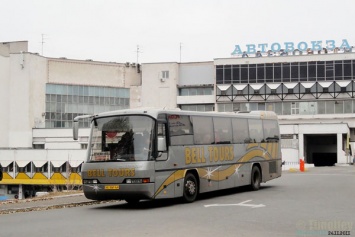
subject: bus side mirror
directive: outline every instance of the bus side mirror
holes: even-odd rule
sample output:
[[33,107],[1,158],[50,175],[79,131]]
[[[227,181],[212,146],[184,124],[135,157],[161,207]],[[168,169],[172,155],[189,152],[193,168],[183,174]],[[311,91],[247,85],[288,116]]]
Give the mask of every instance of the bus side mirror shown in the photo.
[[93,117],[93,115],[80,115],[82,116],[78,116],[73,119],[73,138],[74,140],[78,140],[78,134],[79,126],[79,122],[81,119],[85,119]]
[[158,152],[162,152],[166,151],[167,147],[166,149],[166,141],[165,137],[158,137]]

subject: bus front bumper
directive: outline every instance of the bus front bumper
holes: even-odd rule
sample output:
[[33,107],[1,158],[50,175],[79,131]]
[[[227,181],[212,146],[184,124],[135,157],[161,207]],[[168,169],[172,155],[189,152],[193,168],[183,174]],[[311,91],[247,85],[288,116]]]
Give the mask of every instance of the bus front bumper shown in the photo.
[[94,200],[112,200],[137,199],[152,199],[154,195],[154,183],[146,183],[142,184],[83,184],[83,190],[86,198]]

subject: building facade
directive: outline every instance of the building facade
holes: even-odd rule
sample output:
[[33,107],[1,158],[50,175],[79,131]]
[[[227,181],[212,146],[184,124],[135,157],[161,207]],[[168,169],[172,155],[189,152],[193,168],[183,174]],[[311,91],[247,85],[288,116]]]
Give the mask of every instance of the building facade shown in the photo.
[[284,160],[289,163],[297,164],[300,159],[304,159],[306,163],[317,165],[333,165],[337,163],[351,163],[355,138],[355,125],[354,121],[355,103],[354,97],[355,89],[355,53],[350,50],[342,50],[336,49],[332,51],[308,51],[303,53],[298,51],[289,54],[257,55],[250,57],[241,57],[215,60],[216,70],[216,99],[218,111],[272,110],[279,115]]
[[[292,53],[278,52],[271,54],[262,54],[216,59],[212,62],[193,63],[142,64],[142,103],[146,106],[152,106],[158,104],[162,107],[168,106],[172,107],[176,106],[184,110],[229,112],[234,111],[267,110],[276,112],[279,117],[283,158],[287,167],[298,167],[300,158],[310,165],[325,165],[344,164],[352,162],[355,142],[355,125],[354,121],[355,103],[354,97],[355,91],[355,51],[351,50],[311,51],[301,52],[297,50]],[[145,81],[151,85],[150,90],[144,87]],[[163,78],[162,75],[169,75],[169,78]]]
[[[97,62],[90,60],[71,60],[64,58],[46,58],[36,54],[28,52],[28,42],[8,42],[0,44],[0,97],[0,115],[1,119],[0,128],[0,162],[5,176],[0,183],[0,196],[5,195],[10,198],[16,197],[21,198],[44,188],[70,187],[69,186],[81,185],[80,168],[86,153],[88,134],[88,129],[82,129],[78,143],[73,140],[71,130],[73,118],[79,115],[99,113],[104,111],[121,109],[140,106],[141,82],[141,75],[139,65],[128,63],[115,63]],[[79,125],[83,128],[88,128],[88,121],[84,121]]]

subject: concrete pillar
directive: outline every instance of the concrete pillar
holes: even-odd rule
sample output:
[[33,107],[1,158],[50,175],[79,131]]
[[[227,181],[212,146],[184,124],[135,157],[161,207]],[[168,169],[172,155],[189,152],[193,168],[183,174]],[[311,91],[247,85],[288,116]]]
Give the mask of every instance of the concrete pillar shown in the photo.
[[23,195],[23,185],[21,184],[20,183],[19,188],[18,199],[20,199],[20,200],[24,198]]
[[298,159],[305,159],[304,154],[304,134],[299,133],[298,136],[298,143],[299,149],[298,147],[299,154]]
[[343,145],[343,135],[338,133],[337,136],[337,163],[342,164],[346,164],[347,162],[347,158],[345,154],[345,151],[342,149]]

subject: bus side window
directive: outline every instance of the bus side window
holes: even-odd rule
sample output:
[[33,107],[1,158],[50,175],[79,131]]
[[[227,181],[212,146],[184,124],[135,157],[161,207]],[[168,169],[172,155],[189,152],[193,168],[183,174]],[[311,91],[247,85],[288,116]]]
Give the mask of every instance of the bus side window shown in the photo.
[[252,119],[248,119],[249,127],[249,131],[250,137],[252,140],[252,142],[262,142],[264,139],[263,132],[262,121],[260,120]]
[[249,132],[247,119],[241,118],[234,118],[232,119],[233,135],[233,143],[241,144],[242,143],[250,143]]
[[266,142],[278,142],[279,138],[279,131],[277,121],[273,120],[263,120],[264,138]]
[[232,125],[231,120],[230,118],[226,118],[214,117],[213,119],[213,123],[215,131],[214,130],[215,136],[215,141],[213,141],[217,144],[230,144],[232,140]]
[[194,144],[201,145],[206,144],[210,144],[214,143],[214,139],[213,124],[212,117],[193,116],[192,118],[193,122]]

